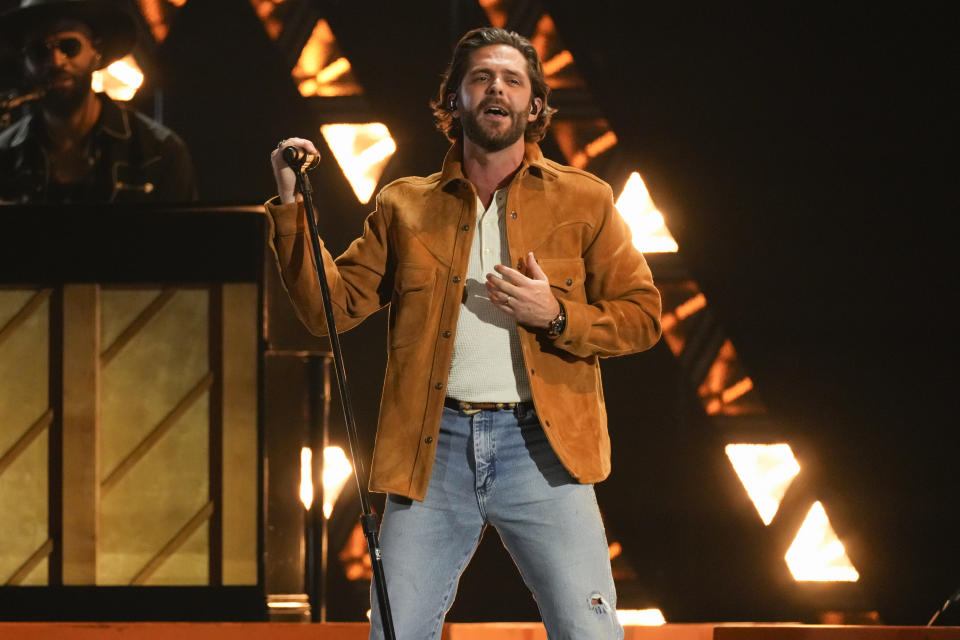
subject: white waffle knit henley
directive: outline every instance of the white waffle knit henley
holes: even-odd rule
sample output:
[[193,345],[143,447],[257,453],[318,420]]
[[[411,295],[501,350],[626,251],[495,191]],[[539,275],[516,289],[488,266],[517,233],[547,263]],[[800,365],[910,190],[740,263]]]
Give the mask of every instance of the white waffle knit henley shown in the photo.
[[532,397],[523,359],[516,321],[498,309],[490,300],[485,286],[486,274],[495,272],[493,268],[496,264],[511,265],[506,235],[504,213],[507,191],[502,189],[494,194],[489,207],[485,209],[481,201],[477,198],[477,217],[467,273],[464,301],[460,308],[447,391],[449,397],[468,402],[509,402],[530,401]]

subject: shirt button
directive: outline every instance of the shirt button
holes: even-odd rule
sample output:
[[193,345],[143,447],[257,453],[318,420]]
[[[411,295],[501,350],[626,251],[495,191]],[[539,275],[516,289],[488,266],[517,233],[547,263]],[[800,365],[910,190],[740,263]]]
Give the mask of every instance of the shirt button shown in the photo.
[[515,211],[511,212],[511,217],[512,219],[516,219],[517,217],[517,213],[518,212]]
[[573,280],[571,279],[567,279],[566,282],[567,285],[569,286],[573,284]]
[[435,389],[440,390],[444,389],[443,388],[443,383],[441,382],[437,382],[435,385]]
[[461,280],[462,279],[458,276],[454,276],[453,278],[453,282],[455,283],[459,283]]
[[442,335],[445,338],[449,338],[451,337],[451,333],[448,329],[447,331],[444,331]]
[[465,225],[462,227],[462,231],[466,232],[469,231],[469,225]]
[[433,442],[433,437],[431,436],[427,436],[424,441],[427,444],[429,444]]

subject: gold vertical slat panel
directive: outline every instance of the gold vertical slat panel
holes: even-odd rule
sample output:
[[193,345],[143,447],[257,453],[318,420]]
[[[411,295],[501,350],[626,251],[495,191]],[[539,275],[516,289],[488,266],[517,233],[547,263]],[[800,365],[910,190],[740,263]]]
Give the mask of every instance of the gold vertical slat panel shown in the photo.
[[[101,498],[97,584],[105,585],[128,584],[209,499],[209,390],[198,393],[173,422]],[[208,338],[208,291],[204,289],[180,289],[104,364],[101,373],[101,483],[154,431],[209,373]],[[123,313],[127,324],[104,317],[102,326],[110,325],[117,336],[144,310],[146,297],[135,291],[104,290],[103,314]],[[205,584],[207,579],[208,553],[205,547],[183,564],[186,572],[168,576],[171,584]],[[147,305],[159,294],[155,289]]]
[[62,493],[62,578],[65,585],[95,585],[96,575],[99,497],[98,416],[99,376],[98,356],[99,352],[99,286],[95,284],[70,284],[63,287],[62,426],[62,479],[60,488]]
[[253,585],[257,583],[258,438],[257,433],[258,319],[258,288],[251,284],[224,284],[223,291],[222,405],[223,409],[222,554],[222,577],[224,585]]
[[[48,537],[48,429],[43,427],[27,445],[16,452],[12,451],[25,435],[49,410],[49,299],[46,298],[9,330],[0,344],[0,459],[9,451],[0,481],[0,585],[5,584]],[[0,290],[0,328],[6,327],[39,293],[34,290]],[[35,570],[21,584],[47,584],[47,573]]]

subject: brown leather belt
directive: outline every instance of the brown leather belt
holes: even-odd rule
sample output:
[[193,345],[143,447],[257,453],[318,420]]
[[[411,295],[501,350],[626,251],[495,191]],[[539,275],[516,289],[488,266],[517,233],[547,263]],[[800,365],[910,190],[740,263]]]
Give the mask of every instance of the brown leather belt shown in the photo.
[[533,407],[532,402],[472,402],[462,401],[447,397],[444,401],[444,406],[461,412],[468,415],[477,413],[483,410],[516,410],[518,407],[522,409],[530,409]]

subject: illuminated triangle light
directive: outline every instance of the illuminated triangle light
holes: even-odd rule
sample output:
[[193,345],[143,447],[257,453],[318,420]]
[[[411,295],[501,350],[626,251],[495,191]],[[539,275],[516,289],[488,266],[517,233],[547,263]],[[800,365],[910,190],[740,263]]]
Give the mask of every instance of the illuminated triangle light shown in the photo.
[[800,467],[795,458],[789,445],[785,443],[778,444],[728,444],[725,448],[725,452],[765,525],[771,523],[790,484],[800,471]]
[[321,133],[359,201],[364,204],[369,201],[390,158],[396,150],[396,145],[384,123],[365,123],[359,124],[345,123],[321,125]]
[[329,446],[324,449],[322,478],[324,493],[323,513],[325,518],[330,518],[335,503],[347,481],[353,473],[352,466],[343,449],[338,446]]
[[[337,499],[347,481],[352,474],[352,466],[342,448],[337,446],[327,446],[323,451],[322,485],[324,498],[322,508],[325,519],[330,517]],[[301,447],[301,478],[299,488],[300,499],[305,509],[310,509],[314,498],[314,492],[312,460],[312,449],[308,447]]]
[[856,582],[860,576],[846,554],[844,547],[831,526],[823,505],[818,501],[812,506],[785,556],[788,567],[795,580],[800,581],[843,582]]
[[118,101],[130,101],[144,81],[144,75],[132,54],[126,56],[112,63],[108,67],[93,72],[91,88],[98,93],[104,92],[112,99]]
[[657,210],[639,173],[634,171],[629,177],[623,190],[615,205],[631,229],[635,247],[645,253],[672,253],[678,251],[678,246],[672,235],[666,226],[663,215]]
[[358,95],[362,93],[362,89],[353,76],[351,63],[341,52],[337,44],[336,39],[326,20],[320,19],[316,24],[310,37],[302,50],[297,63],[291,74],[297,83],[299,92],[305,97],[316,96],[324,97]]

